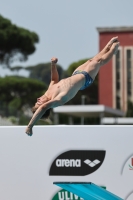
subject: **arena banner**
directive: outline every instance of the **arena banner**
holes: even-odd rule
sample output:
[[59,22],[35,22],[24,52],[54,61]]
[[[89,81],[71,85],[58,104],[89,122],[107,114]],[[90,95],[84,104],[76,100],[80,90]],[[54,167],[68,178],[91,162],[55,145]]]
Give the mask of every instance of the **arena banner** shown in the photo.
[[99,186],[104,186],[107,190],[125,200],[129,200],[133,199],[133,126],[106,126],[101,125],[99,126],[35,126],[33,129],[33,136],[30,137],[25,134],[25,126],[14,126],[0,127],[0,199],[5,200],[25,200],[29,199],[36,200],[36,199],[43,200],[80,200],[83,199],[69,192],[64,190],[53,184],[53,182],[91,182]]

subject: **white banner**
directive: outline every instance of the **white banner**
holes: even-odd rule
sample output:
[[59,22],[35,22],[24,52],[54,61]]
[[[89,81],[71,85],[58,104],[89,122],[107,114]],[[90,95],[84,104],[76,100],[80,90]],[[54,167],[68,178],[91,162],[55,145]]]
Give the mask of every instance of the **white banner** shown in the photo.
[[0,199],[3,200],[61,200],[67,200],[82,199],[66,191],[52,184],[55,182],[91,182],[97,185],[104,187],[109,191],[126,200],[133,200],[133,126],[109,126],[36,126],[32,129],[34,133],[32,137],[28,137],[25,133],[25,126],[4,127],[0,127]]

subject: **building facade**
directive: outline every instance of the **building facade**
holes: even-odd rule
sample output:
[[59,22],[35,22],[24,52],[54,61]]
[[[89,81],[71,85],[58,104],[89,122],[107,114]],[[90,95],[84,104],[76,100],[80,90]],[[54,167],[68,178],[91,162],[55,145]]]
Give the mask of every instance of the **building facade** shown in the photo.
[[113,37],[117,36],[119,37],[120,45],[118,52],[116,55],[114,55],[112,60],[100,69],[99,76],[99,104],[104,104],[105,106],[109,106],[115,109],[120,109],[124,111],[127,111],[128,100],[129,101],[133,102],[133,27],[114,27],[106,28],[97,28],[99,35],[99,51],[102,50],[109,40]]

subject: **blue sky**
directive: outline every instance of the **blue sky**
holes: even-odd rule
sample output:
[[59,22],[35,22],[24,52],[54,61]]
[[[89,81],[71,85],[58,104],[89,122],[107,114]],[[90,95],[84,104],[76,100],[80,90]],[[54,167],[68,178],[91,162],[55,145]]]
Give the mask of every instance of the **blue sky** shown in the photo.
[[[49,62],[52,56],[56,56],[59,60],[59,64],[65,69],[73,62],[82,59],[91,57],[98,52],[98,33],[96,27],[128,26],[133,26],[133,10],[132,12],[133,4],[133,0],[114,0],[116,1],[102,0],[101,1],[95,0],[92,1],[88,0],[66,0],[68,1],[59,0],[53,1],[55,0],[25,0],[21,1],[15,0],[10,1],[8,0],[0,0],[0,14],[5,17],[11,20],[15,24],[21,27],[34,31],[39,35],[40,41],[36,48],[36,52],[29,57],[28,61],[22,63],[14,62],[13,64],[14,66],[18,65],[25,66],[33,65],[41,63]],[[11,73],[9,71],[4,69],[0,68],[0,72],[1,76]]]

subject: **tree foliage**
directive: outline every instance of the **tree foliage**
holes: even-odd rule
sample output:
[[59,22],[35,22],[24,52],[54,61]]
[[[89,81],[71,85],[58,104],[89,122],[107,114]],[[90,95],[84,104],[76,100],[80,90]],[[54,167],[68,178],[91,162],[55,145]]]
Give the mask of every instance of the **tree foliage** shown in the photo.
[[[45,84],[49,85],[51,78],[51,63],[41,63],[43,64],[39,64],[34,66],[30,66],[26,68],[24,68],[30,72],[29,77],[30,78],[31,78],[43,81]],[[66,72],[64,71],[60,65],[57,65],[57,69],[59,74],[59,77],[60,79],[64,78],[68,76]]]
[[6,77],[4,78],[0,78],[0,100],[1,104],[3,104],[9,106],[17,108],[15,109],[20,109],[24,106],[26,105],[31,106],[35,103],[37,97],[41,96],[46,89],[46,85],[39,81],[30,79],[29,78],[19,77]]
[[10,67],[10,63],[14,61],[15,58],[20,59],[18,60],[23,61],[27,60],[28,56],[35,52],[35,42],[36,44],[39,40],[39,38],[37,34],[28,30],[17,26],[11,23],[11,21],[5,18],[0,15],[0,62],[1,64],[5,64],[8,67]]

